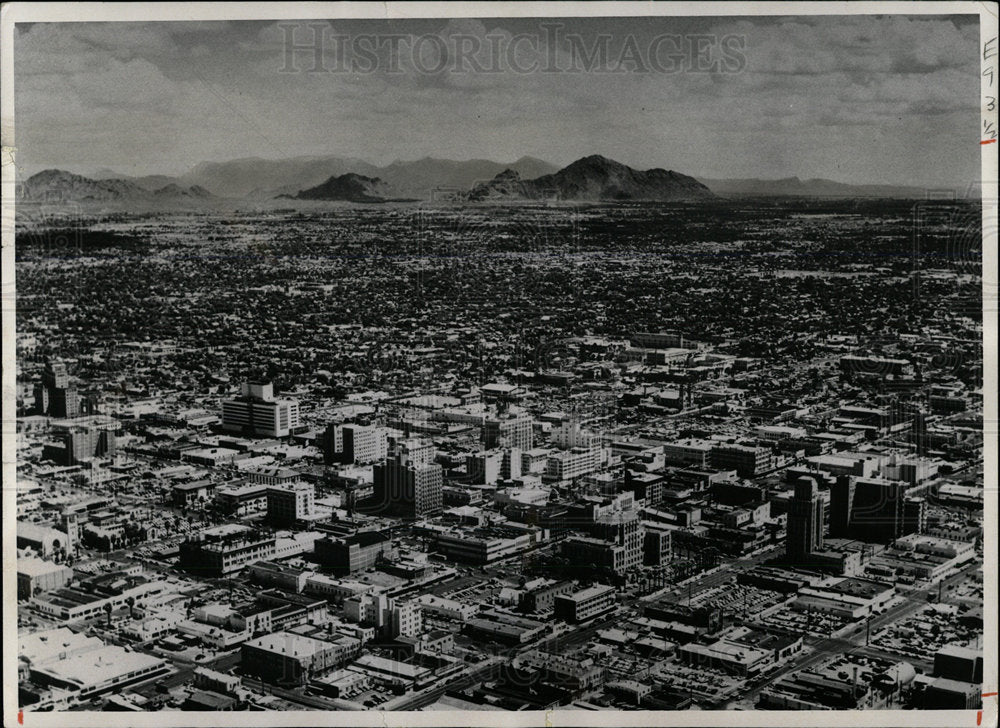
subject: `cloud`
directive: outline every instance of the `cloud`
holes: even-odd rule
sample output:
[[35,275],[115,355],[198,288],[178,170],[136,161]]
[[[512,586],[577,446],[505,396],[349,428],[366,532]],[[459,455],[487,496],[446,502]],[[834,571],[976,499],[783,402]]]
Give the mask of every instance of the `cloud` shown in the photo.
[[[527,153],[561,163],[597,151],[637,166],[668,166],[692,173],[723,167],[762,168],[786,175],[837,177],[847,146],[863,181],[888,181],[885,170],[900,169],[899,159],[888,160],[882,130],[904,128],[935,152],[911,151],[915,166],[906,172],[926,179],[967,178],[979,159],[954,137],[976,132],[978,121],[977,23],[957,23],[946,18],[854,16],[752,19],[563,20],[562,41],[552,49],[538,20],[336,21],[322,24],[321,66],[332,71],[312,73],[313,52],[295,51],[293,69],[288,69],[287,32],[276,23],[38,24],[18,31],[14,46],[18,153],[31,164],[54,166],[90,155],[92,166],[146,165],[148,171],[176,172],[205,159],[335,152],[380,161],[424,155],[513,159]],[[745,38],[746,67],[739,73],[515,73],[510,68],[569,68],[579,60],[579,43],[591,52],[607,30],[613,60],[633,36],[635,47],[645,53],[658,33],[689,31]],[[295,28],[295,43],[312,41],[312,30],[302,23]],[[576,50],[564,36],[579,33]]]

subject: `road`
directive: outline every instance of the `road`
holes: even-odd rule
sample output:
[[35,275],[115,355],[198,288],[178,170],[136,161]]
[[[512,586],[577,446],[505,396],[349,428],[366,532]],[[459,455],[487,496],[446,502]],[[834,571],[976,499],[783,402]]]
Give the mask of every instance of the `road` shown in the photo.
[[683,585],[670,587],[641,597],[641,601],[654,601],[666,598],[676,600],[687,599],[689,594],[693,596],[708,589],[731,582],[738,572],[758,565],[775,556],[783,548],[779,543],[774,546],[752,555],[733,560],[723,560],[716,571],[700,577],[693,577],[693,581]]
[[[813,650],[793,659],[774,672],[749,684],[753,686],[742,700],[754,702],[762,691],[789,673],[810,668],[834,656],[853,653],[905,661],[926,670],[933,669],[933,657],[918,660],[897,655],[863,644],[867,630],[861,629],[846,637],[806,638],[805,642]],[[927,605],[929,594],[937,594],[939,588],[937,584],[904,594],[905,601],[890,608],[886,612],[871,619],[867,633],[873,635],[880,629],[910,614]],[[961,581],[968,573],[980,567],[978,563],[973,563],[945,580],[941,588],[946,589]]]
[[503,658],[497,657],[491,657],[468,672],[440,685],[409,696],[403,696],[388,701],[378,708],[382,710],[416,710],[432,704],[441,698],[449,691],[460,691],[476,683],[495,679],[499,676],[500,668],[507,661]]

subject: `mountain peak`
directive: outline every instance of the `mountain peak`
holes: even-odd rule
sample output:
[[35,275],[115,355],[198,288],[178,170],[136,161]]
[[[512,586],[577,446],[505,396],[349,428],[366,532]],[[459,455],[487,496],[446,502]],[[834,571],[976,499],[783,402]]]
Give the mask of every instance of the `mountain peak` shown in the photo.
[[390,197],[388,186],[378,177],[369,177],[355,173],[347,173],[339,176],[332,176],[320,185],[300,191],[295,197],[296,199],[359,202],[384,202]]
[[55,169],[46,169],[32,176],[21,185],[22,198],[30,200],[44,200],[48,202],[102,202],[141,203],[171,201],[183,199],[212,197],[204,188],[185,188],[172,182],[154,191],[143,188],[130,180],[122,179],[105,179],[97,180],[63,170]]
[[706,186],[688,176],[660,169],[638,171],[616,161],[595,154],[579,159],[557,172],[525,180],[513,170],[506,169],[488,182],[476,185],[467,197],[471,201],[549,199],[573,201],[637,200],[670,201],[707,198],[715,196]]

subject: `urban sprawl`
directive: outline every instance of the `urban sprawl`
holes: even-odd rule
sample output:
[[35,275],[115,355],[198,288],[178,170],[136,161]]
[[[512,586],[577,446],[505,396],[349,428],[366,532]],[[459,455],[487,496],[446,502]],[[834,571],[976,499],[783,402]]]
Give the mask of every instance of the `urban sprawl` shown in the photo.
[[981,274],[971,204],[937,202],[914,234],[913,203],[771,202],[765,205],[440,207],[396,205],[208,213],[109,214],[31,222],[19,228],[17,244],[17,587],[19,695],[23,710],[163,710],[922,709],[980,708],[983,676],[983,478]]

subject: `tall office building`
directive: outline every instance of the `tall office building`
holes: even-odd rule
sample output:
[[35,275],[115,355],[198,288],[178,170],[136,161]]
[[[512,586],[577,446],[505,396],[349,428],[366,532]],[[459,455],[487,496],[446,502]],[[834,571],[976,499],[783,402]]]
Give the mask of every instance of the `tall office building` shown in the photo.
[[786,555],[789,560],[804,560],[808,555],[823,548],[823,506],[815,480],[807,477],[796,482],[794,496],[789,503],[787,523]]
[[54,429],[55,443],[46,445],[43,451],[43,457],[67,466],[72,466],[91,459],[114,456],[117,449],[116,432],[119,424],[109,418],[94,418],[76,420],[71,424],[58,425]]
[[571,450],[575,448],[582,448],[591,449],[600,446],[601,438],[594,432],[584,429],[577,420],[566,420],[551,432],[552,444],[564,450]]
[[434,446],[430,441],[419,438],[409,438],[411,439],[401,440],[396,442],[393,450],[393,458],[402,463],[409,463],[415,465],[433,463],[435,458],[435,450]]
[[914,503],[908,506],[906,495],[910,487],[908,483],[874,478],[857,478],[850,476],[840,476],[831,489],[831,536],[848,538],[875,543],[890,543],[908,533],[917,532],[921,529],[925,511],[923,504]]
[[517,415],[490,417],[484,421],[483,430],[483,443],[486,450],[499,447],[512,447],[524,450],[529,450],[533,448],[533,424],[530,415]]
[[42,382],[34,387],[35,410],[37,414],[60,418],[66,418],[77,417],[80,413],[80,398],[77,388],[71,381],[65,364],[61,362],[47,362],[42,373]]
[[270,486],[267,491],[267,517],[269,521],[277,525],[287,526],[295,524],[299,520],[308,519],[314,515],[315,499],[315,485],[308,483],[297,482],[297,483]]
[[364,465],[378,462],[386,458],[388,451],[387,433],[384,428],[369,425],[351,424],[338,425],[330,424],[324,434],[323,439],[324,459],[326,464],[360,464]]
[[442,508],[443,471],[439,464],[422,460],[422,453],[418,453],[416,460],[410,458],[405,449],[393,458],[386,459],[383,463],[375,465],[373,473],[373,497],[366,505],[365,510],[384,515],[394,515],[406,518],[422,518],[439,514]]
[[222,402],[222,426],[224,430],[251,435],[275,437],[285,437],[300,425],[298,401],[290,399],[279,399],[274,396],[272,383],[246,382],[241,386],[241,396]]
[[855,491],[855,479],[848,475],[840,475],[831,486],[829,533],[832,538],[850,538],[852,507]]

